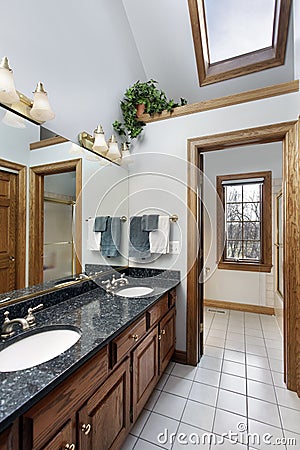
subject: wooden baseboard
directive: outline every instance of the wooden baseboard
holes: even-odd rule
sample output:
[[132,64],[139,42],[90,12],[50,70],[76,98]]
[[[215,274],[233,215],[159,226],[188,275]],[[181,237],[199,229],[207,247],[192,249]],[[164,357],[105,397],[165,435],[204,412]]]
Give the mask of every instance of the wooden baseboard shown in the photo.
[[241,311],[260,314],[275,315],[275,312],[274,307],[256,305],[239,303],[216,300],[204,299],[204,306],[209,307],[220,308],[232,310]]
[[177,363],[186,364],[187,358],[187,356],[186,351],[176,350],[175,351],[173,355],[172,360],[173,361]]

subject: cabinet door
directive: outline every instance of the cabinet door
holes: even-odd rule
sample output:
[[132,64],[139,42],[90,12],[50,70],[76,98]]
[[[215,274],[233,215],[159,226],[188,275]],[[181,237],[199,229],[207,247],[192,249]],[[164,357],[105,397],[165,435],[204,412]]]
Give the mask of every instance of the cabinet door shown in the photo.
[[19,448],[19,442],[18,435],[19,437],[18,426],[18,421],[15,422],[15,423],[3,432],[1,433],[0,438],[0,450],[18,450]]
[[79,429],[78,450],[101,450],[118,449],[125,438],[129,429],[130,407],[130,379],[129,358],[127,358],[112,374],[106,381],[92,396],[81,409],[78,414],[78,425]]
[[168,364],[175,350],[175,308],[174,308],[161,320],[159,328],[159,372],[160,374],[164,371]]
[[132,369],[133,373],[132,396],[133,399],[132,416],[133,423],[140,413],[153,390],[158,380],[158,330],[156,326],[153,330],[141,343],[133,352]]
[[76,450],[74,439],[73,440],[72,423],[70,419],[65,425],[51,440],[47,445],[43,447],[43,450]]

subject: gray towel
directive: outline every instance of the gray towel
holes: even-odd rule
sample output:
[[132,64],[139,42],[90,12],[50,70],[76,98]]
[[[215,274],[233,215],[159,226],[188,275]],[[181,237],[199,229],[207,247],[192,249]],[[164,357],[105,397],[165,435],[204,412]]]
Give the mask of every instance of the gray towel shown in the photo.
[[143,215],[142,217],[141,226],[143,231],[147,231],[150,232],[158,229],[158,221],[159,215],[157,214],[153,214],[151,215]]
[[140,258],[146,258],[150,256],[150,251],[149,232],[143,231],[141,226],[142,220],[142,216],[135,216],[130,218],[130,222],[129,245],[129,257]]
[[107,221],[109,216],[97,216],[99,217],[95,217],[94,226],[93,232],[102,232],[106,231],[107,227]]
[[120,217],[108,217],[107,222],[107,226],[106,230],[101,233],[101,239],[100,248],[102,256],[110,257],[114,257],[119,256],[120,243],[121,239],[121,222]]

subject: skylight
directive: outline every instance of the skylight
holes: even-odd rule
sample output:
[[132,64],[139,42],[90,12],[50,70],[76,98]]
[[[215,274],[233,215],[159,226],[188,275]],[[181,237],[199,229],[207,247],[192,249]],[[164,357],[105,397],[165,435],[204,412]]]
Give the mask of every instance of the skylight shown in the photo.
[[200,86],[217,82],[278,66],[284,64],[291,3],[291,0],[188,0],[190,15]]
[[208,46],[210,63],[213,63],[241,55],[272,46],[273,36],[273,30],[276,0],[204,0],[205,14],[208,38]]

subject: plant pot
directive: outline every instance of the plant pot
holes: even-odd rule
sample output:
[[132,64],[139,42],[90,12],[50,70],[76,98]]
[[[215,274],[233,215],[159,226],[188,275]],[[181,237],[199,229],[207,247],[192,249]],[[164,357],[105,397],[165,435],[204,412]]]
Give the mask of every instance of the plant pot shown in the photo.
[[137,104],[136,107],[136,116],[139,117],[144,114],[145,110],[145,104]]

